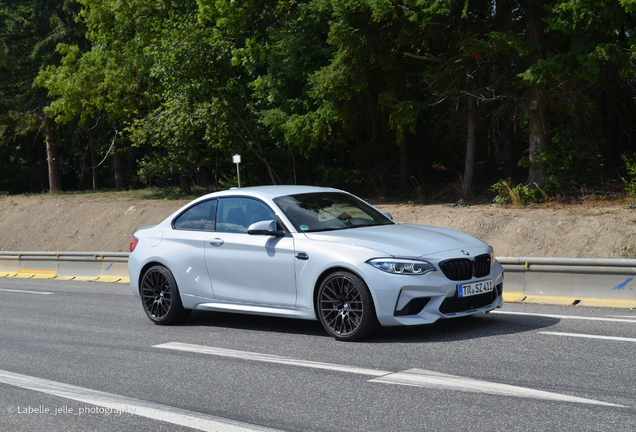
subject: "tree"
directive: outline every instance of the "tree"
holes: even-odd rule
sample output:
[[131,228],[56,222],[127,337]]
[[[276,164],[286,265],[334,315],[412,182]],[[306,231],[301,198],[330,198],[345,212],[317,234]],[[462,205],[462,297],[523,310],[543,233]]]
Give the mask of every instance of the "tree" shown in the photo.
[[42,111],[47,102],[45,91],[31,86],[40,69],[57,62],[59,58],[55,50],[56,44],[62,41],[81,41],[81,32],[78,31],[74,20],[78,9],[72,0],[59,1],[45,0],[29,2],[19,0],[1,4],[0,11],[0,86],[2,97],[0,104],[0,123],[4,129],[0,142],[7,146],[15,145],[16,149],[22,146],[21,142],[31,140],[35,141],[42,140],[40,132],[44,128],[49,172],[49,190],[52,194],[61,190],[61,178],[55,128]]
[[[81,185],[89,164],[94,185],[100,160],[112,154],[116,188],[122,188],[122,165],[135,170],[137,180],[154,185],[233,185],[232,153],[242,152],[245,184],[303,182],[382,192],[439,189],[463,174],[465,193],[494,177],[502,164],[506,176],[514,176],[525,146],[529,181],[541,186],[588,178],[625,149],[632,136],[633,108],[633,8],[629,3],[589,0],[574,3],[564,0],[513,0],[460,2],[455,0],[244,0],[200,0],[196,3],[160,1],[81,0],[80,25],[86,29],[87,44],[72,42],[57,45],[58,60],[47,62],[36,83],[48,89],[52,101],[44,113],[55,120],[66,167],[72,158]],[[14,115],[10,130],[19,130]],[[69,153],[70,135],[75,137]]]
[[[399,6],[389,2],[347,2],[336,0],[320,0],[301,5],[294,11],[294,19],[285,20],[290,26],[275,33],[273,55],[278,59],[287,51],[297,61],[299,53],[308,54],[304,62],[295,61],[292,68],[284,71],[269,69],[268,80],[275,74],[283,76],[282,83],[295,82],[294,89],[301,89],[302,93],[297,91],[291,104],[264,112],[264,121],[282,133],[288,145],[298,148],[305,156],[318,152],[340,162],[339,166],[322,166],[333,185],[339,178],[351,180],[363,168],[368,179],[377,173],[380,180],[390,182],[394,163],[399,164],[398,185],[405,190],[409,185],[409,135],[414,132],[420,107],[419,101],[412,99],[413,65],[416,61],[404,57],[403,53],[409,42],[409,28],[417,29]],[[309,18],[318,24],[308,29]],[[270,85],[270,91],[276,91],[276,87]]]
[[476,139],[475,134],[477,110],[475,98],[469,97],[467,99],[467,125],[466,148],[466,158],[463,182],[464,188],[463,195],[468,195],[471,191],[473,187],[475,164]]
[[[540,152],[550,144],[550,129],[548,111],[549,104],[544,80],[529,81],[528,88],[528,96],[529,118],[528,122],[529,154],[530,167],[527,181],[531,185],[535,184],[539,187],[545,186],[545,171],[540,159]],[[526,37],[530,47],[530,60],[533,67],[543,59],[544,27],[543,23],[544,13],[544,0],[526,0],[525,16],[526,26]]]
[[635,7],[629,2],[597,1],[583,1],[579,2],[557,1],[541,7],[532,0],[529,18],[538,37],[532,45],[532,66],[521,75],[529,87],[530,127],[535,129],[535,133],[530,133],[531,144],[530,183],[536,182],[541,186],[547,181],[549,185],[572,177],[583,183],[601,175],[607,165],[606,172],[613,173],[618,166],[621,147],[627,150],[629,137],[620,131],[630,129],[633,101],[629,99],[635,68],[634,59],[630,52],[636,44],[633,32]]
[[577,88],[595,105],[603,122],[597,126],[602,130],[603,138],[598,145],[610,170],[616,170],[620,162],[620,153],[632,148],[626,144],[630,138],[620,131],[632,129],[628,126],[632,123],[627,114],[633,111],[633,101],[630,96],[636,64],[632,53],[636,43],[636,36],[633,31],[636,26],[636,7],[632,2],[622,1],[585,1],[573,3],[558,0],[550,9],[546,21],[551,31],[559,35],[565,42],[559,52],[549,59],[542,72],[561,84],[571,88]]

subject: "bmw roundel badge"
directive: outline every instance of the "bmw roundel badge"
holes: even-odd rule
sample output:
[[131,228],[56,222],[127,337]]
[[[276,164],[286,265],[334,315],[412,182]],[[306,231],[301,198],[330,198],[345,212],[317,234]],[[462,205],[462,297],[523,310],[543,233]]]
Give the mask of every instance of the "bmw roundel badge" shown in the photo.
[[464,250],[461,250],[461,253],[467,256],[471,254],[470,253]]

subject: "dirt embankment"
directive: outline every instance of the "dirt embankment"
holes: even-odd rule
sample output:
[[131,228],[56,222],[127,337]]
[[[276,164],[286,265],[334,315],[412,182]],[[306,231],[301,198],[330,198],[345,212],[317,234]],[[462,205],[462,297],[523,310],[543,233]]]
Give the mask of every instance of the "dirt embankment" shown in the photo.
[[131,236],[138,228],[160,222],[187,202],[128,198],[110,194],[103,196],[96,194],[78,195],[51,196],[47,195],[5,197],[0,199],[0,250],[7,251],[83,251],[106,252],[128,252]]
[[[450,205],[433,205],[377,204],[378,209],[389,211],[397,222],[424,224],[450,228],[466,232],[491,244],[497,256],[528,256],[622,258],[636,252],[636,211],[626,209],[618,205],[572,206],[557,208],[518,209],[484,205],[457,208]],[[0,197],[0,251],[80,251],[127,252],[133,231],[141,227],[158,223],[185,204],[187,200],[166,200],[134,198],[110,193],[103,195],[98,194],[18,196]]]
[[492,205],[482,205],[465,208],[455,208],[450,205],[416,206],[400,205],[396,206],[377,206],[392,213],[395,220],[400,222],[425,224],[450,228],[468,233],[487,242],[494,247],[496,255],[513,257],[528,256],[534,257],[613,258],[634,257],[636,246],[636,211],[627,209],[620,206],[571,206],[560,208],[545,208],[525,209],[503,208]]

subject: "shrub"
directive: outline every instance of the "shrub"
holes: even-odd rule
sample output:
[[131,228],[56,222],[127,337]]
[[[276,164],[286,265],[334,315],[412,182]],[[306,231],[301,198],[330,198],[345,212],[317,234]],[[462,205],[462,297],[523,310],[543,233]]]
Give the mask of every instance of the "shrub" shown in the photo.
[[624,178],[622,179],[627,185],[625,189],[628,195],[632,200],[636,200],[636,162],[632,162],[627,156],[623,155],[622,158],[625,163],[627,170],[627,172],[630,177],[629,182]]
[[535,189],[527,184],[521,184],[515,185],[511,179],[507,179],[505,180],[501,180],[492,186],[491,190],[497,194],[494,200],[495,204],[500,205],[505,205],[510,203],[515,206],[522,206],[528,203],[536,201],[540,194],[546,195],[545,193],[539,189]]

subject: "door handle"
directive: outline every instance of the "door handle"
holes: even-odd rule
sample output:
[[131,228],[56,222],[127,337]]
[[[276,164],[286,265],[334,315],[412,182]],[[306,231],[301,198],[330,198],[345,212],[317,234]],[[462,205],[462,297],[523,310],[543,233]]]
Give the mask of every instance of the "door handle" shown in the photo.
[[224,242],[223,240],[219,238],[215,238],[215,239],[209,241],[209,243],[213,246],[220,246],[224,244]]
[[307,254],[305,253],[299,252],[295,257],[300,260],[308,260],[309,258]]

